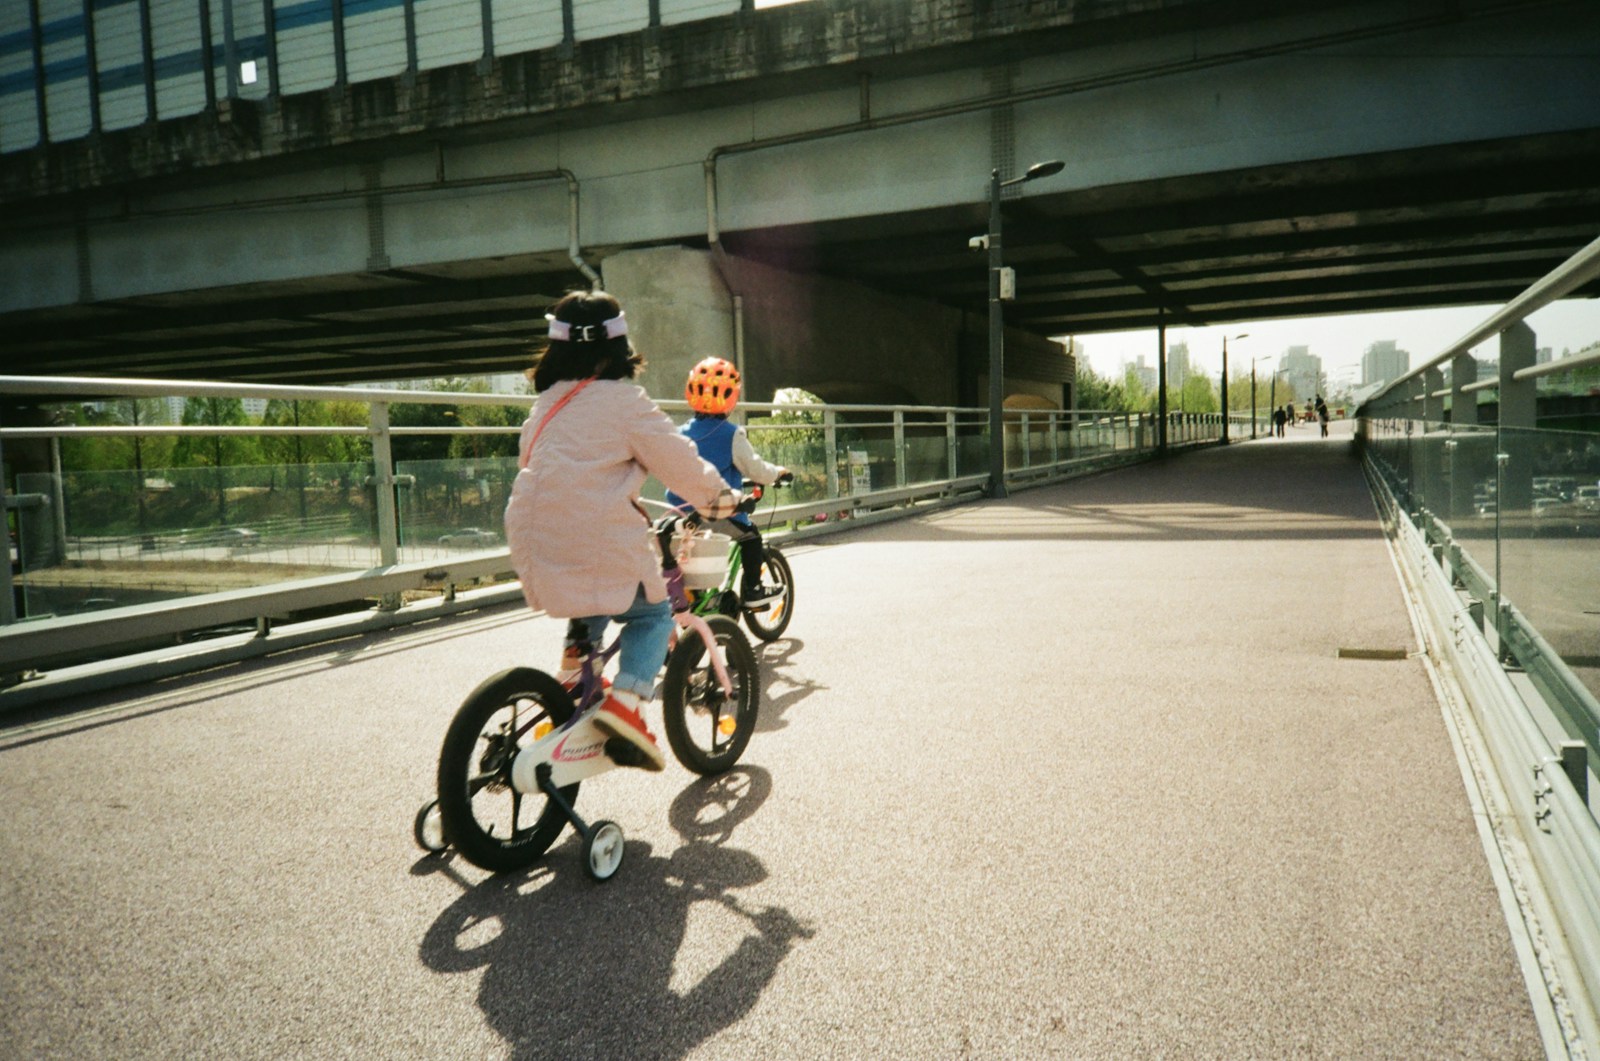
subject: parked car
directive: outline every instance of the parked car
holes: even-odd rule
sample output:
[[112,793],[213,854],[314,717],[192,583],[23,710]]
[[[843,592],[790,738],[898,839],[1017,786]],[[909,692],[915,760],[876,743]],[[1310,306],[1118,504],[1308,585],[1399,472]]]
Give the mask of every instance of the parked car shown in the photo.
[[1575,478],[1570,476],[1535,476],[1532,481],[1533,490],[1535,494],[1553,498],[1563,501],[1571,501],[1578,486]]
[[1590,485],[1577,488],[1575,502],[1580,508],[1590,512],[1600,512],[1600,485]]
[[473,527],[452,531],[440,536],[438,540],[440,545],[450,547],[490,547],[498,544],[500,540],[499,535],[492,531]]
[[261,537],[258,532],[247,528],[225,528],[218,533],[217,542],[232,549],[239,550],[255,548],[261,546]]

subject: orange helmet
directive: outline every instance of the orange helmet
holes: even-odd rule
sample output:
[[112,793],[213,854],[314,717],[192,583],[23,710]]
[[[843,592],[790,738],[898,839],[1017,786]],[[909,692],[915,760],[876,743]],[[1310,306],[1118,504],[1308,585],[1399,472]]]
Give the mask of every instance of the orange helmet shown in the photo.
[[741,379],[739,372],[733,364],[722,358],[709,357],[702,360],[690,371],[685,389],[685,397],[691,408],[697,413],[718,415],[730,412],[739,400]]

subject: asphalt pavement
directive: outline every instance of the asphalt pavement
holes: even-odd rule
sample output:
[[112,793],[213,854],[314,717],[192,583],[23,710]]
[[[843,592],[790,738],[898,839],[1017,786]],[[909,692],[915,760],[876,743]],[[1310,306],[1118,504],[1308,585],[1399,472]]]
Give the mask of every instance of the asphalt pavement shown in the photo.
[[1404,600],[1349,439],[1303,434],[1201,452],[799,544],[789,553],[798,586],[790,635],[760,650],[766,681],[760,726],[741,766],[719,779],[619,770],[583,783],[578,810],[621,823],[629,839],[620,873],[603,886],[585,878],[570,831],[534,869],[498,877],[412,846],[411,816],[429,795],[440,740],[456,703],[485,676],[506,666],[555,664],[563,623],[508,606],[0,718],[0,1058],[1540,1058],[1542,1044],[1438,703],[1419,659],[1341,659],[1340,648],[1416,652]]

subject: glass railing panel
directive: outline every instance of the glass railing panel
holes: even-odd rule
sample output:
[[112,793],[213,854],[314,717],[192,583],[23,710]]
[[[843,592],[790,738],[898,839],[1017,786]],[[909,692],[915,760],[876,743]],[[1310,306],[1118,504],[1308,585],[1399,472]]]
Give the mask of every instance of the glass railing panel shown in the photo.
[[[822,424],[822,413],[788,413],[776,418],[753,418],[746,425],[747,434],[755,451],[765,460],[788,469],[796,476],[792,492],[779,499],[779,503],[818,500],[825,498],[827,491],[827,469],[826,434]],[[770,419],[779,419],[784,422],[772,423]]]
[[1440,482],[1428,507],[1440,521],[1446,524],[1466,555],[1492,580],[1495,576],[1495,548],[1498,510],[1496,466],[1497,436],[1494,427],[1451,426],[1443,446],[1443,465],[1439,474]]
[[844,496],[861,495],[875,491],[892,489],[896,486],[895,445],[892,420],[863,419],[840,424],[837,430],[838,448],[836,459],[840,494]]
[[1593,692],[1600,696],[1600,594],[1600,435],[1565,431],[1506,428],[1499,433],[1500,452],[1506,454],[1497,489],[1497,513],[1500,536],[1499,582],[1503,593]]
[[106,471],[18,474],[18,584],[22,616],[63,615],[251,587],[375,566],[377,551],[370,465],[263,465]]
[[503,547],[504,512],[517,471],[517,458],[507,456],[401,461],[396,464],[396,504],[401,562],[415,562],[469,551]]
[[950,478],[948,437],[942,418],[937,424],[922,424],[908,423],[905,427],[905,479],[908,486],[944,480]]

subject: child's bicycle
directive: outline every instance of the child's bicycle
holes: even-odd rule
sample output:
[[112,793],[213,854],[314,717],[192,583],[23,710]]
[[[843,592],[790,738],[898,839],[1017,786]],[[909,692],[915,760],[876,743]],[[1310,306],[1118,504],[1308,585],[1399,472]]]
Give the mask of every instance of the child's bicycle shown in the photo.
[[[772,642],[782,636],[792,620],[794,600],[794,581],[791,569],[782,552],[763,535],[764,560],[761,573],[761,582],[777,591],[773,596],[752,607],[746,607],[738,591],[741,582],[742,556],[736,542],[730,542],[725,561],[725,573],[721,580],[708,588],[688,588],[692,611],[701,616],[723,615],[736,618],[741,616],[751,633],[761,641]],[[762,484],[746,482],[739,510],[748,514],[753,512],[764,495]],[[792,474],[774,483],[774,487],[788,486],[793,482]],[[768,520],[769,529],[776,510],[775,499]]]
[[[485,680],[464,701],[447,729],[437,770],[437,797],[420,808],[413,823],[416,841],[425,851],[438,852],[452,845],[472,864],[497,873],[525,868],[546,852],[569,822],[583,838],[584,869],[597,881],[609,880],[620,865],[625,847],[621,827],[611,820],[588,823],[573,809],[580,782],[620,765],[638,765],[641,753],[627,742],[609,737],[593,724],[591,708],[606,695],[600,674],[620,646],[615,637],[607,647],[590,649],[571,692],[551,675],[529,667],[512,668]],[[735,620],[721,615],[702,616],[690,611],[675,556],[664,568],[677,624],[699,636],[680,638],[668,658],[662,689],[665,734],[675,756],[688,770],[709,776],[735,766],[754,732],[760,696],[758,660]]]

